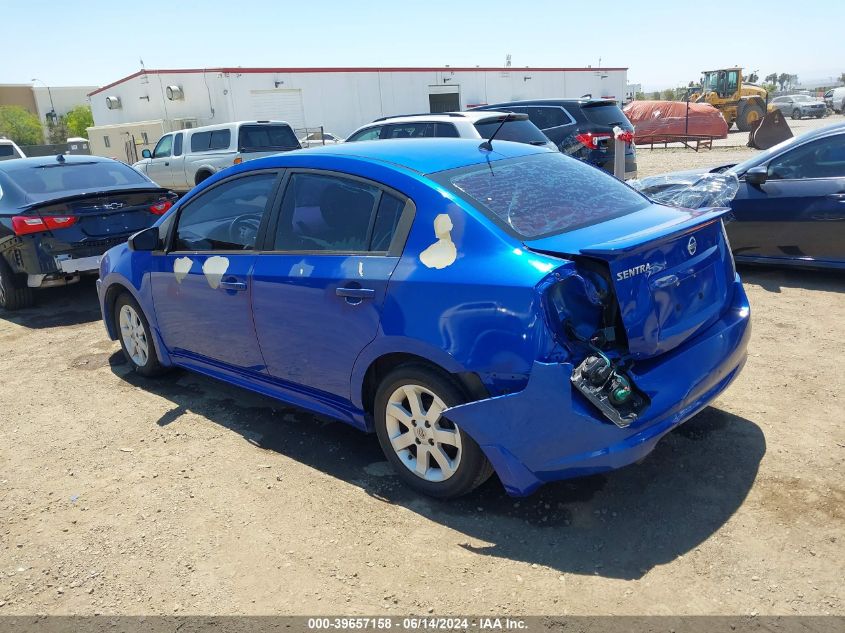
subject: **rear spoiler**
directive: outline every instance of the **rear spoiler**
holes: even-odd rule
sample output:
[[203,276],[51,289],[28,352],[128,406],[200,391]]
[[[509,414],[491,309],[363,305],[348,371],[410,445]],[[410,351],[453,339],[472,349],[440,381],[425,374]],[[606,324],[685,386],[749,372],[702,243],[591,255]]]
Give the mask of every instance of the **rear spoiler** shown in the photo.
[[76,200],[99,196],[120,194],[145,193],[159,193],[163,194],[172,193],[168,189],[160,187],[140,187],[138,188],[118,188],[107,190],[99,190],[84,192],[57,198],[52,198],[45,200],[29,201],[19,207],[20,210],[29,210],[44,206],[49,206],[54,204],[70,202]]
[[695,214],[678,220],[651,227],[638,232],[625,235],[617,239],[578,249],[582,255],[617,255],[628,251],[640,249],[646,243],[680,236],[686,233],[717,221],[727,214],[731,212],[731,208],[723,207],[716,208],[704,208],[689,212]]

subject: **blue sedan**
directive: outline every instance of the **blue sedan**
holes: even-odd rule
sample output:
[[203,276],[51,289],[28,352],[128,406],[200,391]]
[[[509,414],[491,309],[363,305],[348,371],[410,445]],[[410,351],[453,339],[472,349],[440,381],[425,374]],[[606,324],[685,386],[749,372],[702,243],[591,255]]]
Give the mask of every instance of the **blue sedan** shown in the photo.
[[732,212],[727,230],[736,260],[741,262],[819,268],[845,269],[845,123],[836,123],[787,140],[737,165],[724,165],[708,170],[678,172],[647,178],[635,184],[642,192],[658,201],[684,205],[699,192],[713,188],[719,176],[738,179],[738,186],[732,200],[727,200]]
[[155,224],[107,253],[101,264],[98,290],[105,326],[136,372],[149,377],[178,365],[375,432],[388,460],[408,486],[444,499],[468,493],[495,472],[510,495],[526,495],[544,482],[610,470],[643,459],[661,437],[708,405],[737,376],[745,361],[750,328],[748,300],[735,271],[719,211],[689,211],[660,206],[596,168],[544,148],[501,141],[427,139],[338,145],[264,158],[227,169],[200,184]]

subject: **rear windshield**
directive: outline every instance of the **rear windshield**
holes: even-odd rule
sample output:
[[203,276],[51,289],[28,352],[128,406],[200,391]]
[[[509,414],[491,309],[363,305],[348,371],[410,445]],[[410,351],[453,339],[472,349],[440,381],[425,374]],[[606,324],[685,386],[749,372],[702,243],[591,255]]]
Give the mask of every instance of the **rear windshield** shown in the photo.
[[15,158],[19,157],[13,146],[10,144],[0,144],[0,158],[16,157]]
[[[506,121],[495,137],[498,140],[506,140],[530,144],[543,145],[550,141],[530,120],[526,119],[516,120]],[[488,139],[495,133],[502,120],[493,119],[488,122],[484,121],[475,124],[476,129],[482,138]]]
[[238,140],[238,147],[240,151],[251,152],[300,149],[300,145],[298,140],[290,127],[286,125],[245,125],[240,128]]
[[506,230],[524,239],[535,239],[576,229],[632,213],[648,206],[649,200],[609,174],[575,159],[559,153],[544,153],[529,156],[492,162],[443,172],[433,175],[436,181],[448,187],[473,204]]
[[97,191],[119,186],[129,186],[143,184],[154,186],[142,175],[130,167],[118,162],[69,163],[41,166],[29,166],[6,170],[7,176],[32,199],[39,200],[51,198],[66,192],[70,195],[82,191]]
[[626,117],[620,108],[614,104],[609,104],[605,105],[586,105],[582,106],[582,110],[587,119],[592,123],[598,125],[607,125],[611,126],[625,124],[629,123]]

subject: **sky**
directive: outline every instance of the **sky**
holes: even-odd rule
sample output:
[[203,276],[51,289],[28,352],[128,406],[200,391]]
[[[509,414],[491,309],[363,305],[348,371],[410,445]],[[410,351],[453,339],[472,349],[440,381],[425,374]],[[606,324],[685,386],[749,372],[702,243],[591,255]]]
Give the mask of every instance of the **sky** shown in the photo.
[[679,86],[699,77],[701,70],[737,65],[765,76],[771,72],[797,74],[801,80],[836,78],[845,70],[845,49],[842,38],[845,13],[845,0],[666,1],[534,1],[406,1],[278,0],[129,1],[125,0],[0,0],[0,23],[4,44],[0,64],[0,83],[28,83],[35,77],[49,85],[104,85],[141,69],[157,68],[363,66],[503,66],[508,53],[514,66],[551,67],[599,66],[629,68],[628,80],[650,90]]

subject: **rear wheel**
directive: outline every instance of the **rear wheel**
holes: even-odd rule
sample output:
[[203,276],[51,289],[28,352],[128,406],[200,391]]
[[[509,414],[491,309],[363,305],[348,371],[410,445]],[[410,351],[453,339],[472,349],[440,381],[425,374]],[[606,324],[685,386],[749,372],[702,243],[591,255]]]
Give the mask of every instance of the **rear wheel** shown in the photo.
[[206,171],[201,171],[196,174],[195,179],[195,185],[199,184],[211,176],[211,173],[210,173]]
[[453,498],[466,494],[484,482],[494,471],[476,442],[442,414],[443,410],[465,402],[466,398],[462,391],[449,377],[422,365],[405,365],[394,370],[382,382],[375,397],[375,422],[377,435],[383,451],[399,477],[412,488],[427,495],[442,498]]
[[802,118],[802,114],[800,109],[794,109],[792,113],[792,119],[796,120],[800,120]]
[[0,255],[0,307],[9,311],[17,310],[29,307],[34,304],[34,294],[33,289],[21,283],[15,276],[6,261]]
[[145,376],[154,376],[163,373],[165,369],[158,360],[149,326],[143,312],[133,297],[124,292],[120,295],[115,303],[114,312],[114,321],[117,325],[119,338],[124,355],[134,371]]

